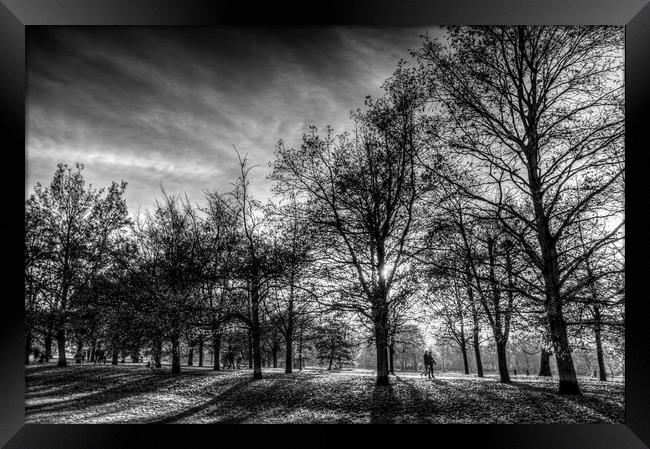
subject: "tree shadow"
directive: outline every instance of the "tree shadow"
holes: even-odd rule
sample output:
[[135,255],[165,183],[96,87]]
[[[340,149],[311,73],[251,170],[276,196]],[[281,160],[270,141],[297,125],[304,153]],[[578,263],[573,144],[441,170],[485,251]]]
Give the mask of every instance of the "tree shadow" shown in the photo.
[[[36,382],[26,381],[27,390],[26,395],[25,415],[27,421],[42,422],[52,420],[35,416],[44,413],[57,414],[56,421],[67,412],[82,412],[109,407],[105,415],[115,413],[116,408],[111,405],[152,393],[170,391],[174,394],[184,396],[203,393],[208,389],[221,388],[229,383],[238,381],[239,377],[223,377],[218,374],[212,374],[212,371],[196,371],[183,373],[181,378],[188,379],[202,377],[212,377],[214,381],[200,388],[179,384],[179,377],[163,370],[145,371],[136,367],[130,372],[116,371],[109,367],[69,373],[66,379],[54,372],[45,374]],[[45,386],[50,387],[45,390],[30,392],[31,387],[41,388]],[[37,403],[44,398],[47,402]]]
[[[153,419],[147,419],[143,422],[157,424],[163,424],[174,423],[202,412],[207,411],[205,410],[213,407],[212,414],[215,414],[217,408],[226,406],[230,399],[237,396],[254,381],[250,378],[239,382],[222,392],[212,399],[190,408],[162,418],[158,417]],[[228,423],[239,423],[254,415],[256,410],[249,410],[243,416],[240,414],[215,422]]]
[[393,384],[390,384],[386,386],[379,386],[375,385],[373,389],[370,404],[370,424],[391,424],[395,423],[395,416],[399,414],[402,410],[402,405],[395,395]]
[[522,382],[513,382],[512,385],[523,391],[531,391],[544,394],[545,396],[553,398],[558,401],[568,402],[588,408],[614,422],[623,423],[625,410],[624,403],[617,403],[615,398],[607,399],[602,397],[604,393],[594,393],[590,391],[583,391],[581,395],[565,395],[559,394],[555,387],[530,385],[530,383]]

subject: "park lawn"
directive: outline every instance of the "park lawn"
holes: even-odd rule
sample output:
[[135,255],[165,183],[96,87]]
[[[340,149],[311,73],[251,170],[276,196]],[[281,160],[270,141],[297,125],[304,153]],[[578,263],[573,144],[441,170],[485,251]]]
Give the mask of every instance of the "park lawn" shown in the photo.
[[263,369],[263,380],[252,381],[250,370],[213,372],[211,368],[185,367],[180,375],[171,375],[168,366],[156,371],[147,370],[142,364],[106,365],[82,364],[59,368],[51,364],[26,366],[26,423],[612,423],[624,423],[624,384],[619,382],[600,382],[590,379],[579,379],[583,397],[556,395],[557,379],[532,376],[515,376],[511,385],[500,384],[494,376],[482,378],[451,373],[438,374],[432,381],[413,373],[399,373],[391,378],[392,385],[388,387],[375,387],[374,372],[367,370],[346,370],[339,372],[310,369],[285,375],[282,369]]

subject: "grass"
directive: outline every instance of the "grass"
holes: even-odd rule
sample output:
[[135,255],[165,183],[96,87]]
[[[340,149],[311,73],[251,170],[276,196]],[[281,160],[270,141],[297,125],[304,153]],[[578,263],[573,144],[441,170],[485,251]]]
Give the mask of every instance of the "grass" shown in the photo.
[[482,378],[445,372],[431,381],[413,373],[399,373],[391,378],[392,385],[386,387],[375,387],[374,372],[369,370],[346,370],[339,372],[310,369],[285,375],[282,369],[263,369],[263,380],[252,381],[250,370],[213,372],[210,368],[184,367],[181,375],[171,375],[168,367],[153,371],[145,369],[142,364],[128,364],[116,366],[82,364],[59,368],[51,364],[26,366],[26,423],[346,423],[622,423],[624,419],[624,384],[619,382],[601,382],[590,379],[581,379],[582,396],[561,396],[556,393],[558,379],[533,376],[515,376],[511,385],[502,384],[493,376]]

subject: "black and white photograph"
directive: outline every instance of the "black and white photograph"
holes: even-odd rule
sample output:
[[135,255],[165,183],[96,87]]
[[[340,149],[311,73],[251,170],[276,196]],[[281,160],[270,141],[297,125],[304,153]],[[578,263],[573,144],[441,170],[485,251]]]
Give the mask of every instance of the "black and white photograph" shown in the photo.
[[625,423],[625,27],[610,25],[431,26],[30,26],[26,31],[24,258],[25,349],[25,422],[29,424],[94,424],[175,423],[526,424]]

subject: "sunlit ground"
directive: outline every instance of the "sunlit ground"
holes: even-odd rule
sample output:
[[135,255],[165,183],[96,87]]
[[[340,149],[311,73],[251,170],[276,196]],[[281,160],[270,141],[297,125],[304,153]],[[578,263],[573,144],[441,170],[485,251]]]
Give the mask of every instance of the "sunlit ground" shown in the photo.
[[280,369],[264,368],[262,380],[251,381],[251,370],[213,372],[211,368],[183,367],[181,375],[170,375],[169,365],[151,372],[141,364],[109,365],[73,364],[65,368],[58,368],[53,364],[26,366],[26,423],[314,423],[321,422],[356,423],[622,423],[624,419],[624,385],[621,381],[603,382],[585,378],[579,379],[583,397],[557,395],[557,378],[542,378],[535,376],[515,376],[511,385],[500,384],[494,375],[481,378],[454,373],[436,373],[436,379],[429,380],[416,373],[400,373],[391,377],[392,385],[388,387],[376,387],[372,370],[347,370],[332,373],[318,369],[307,369],[287,375]]

